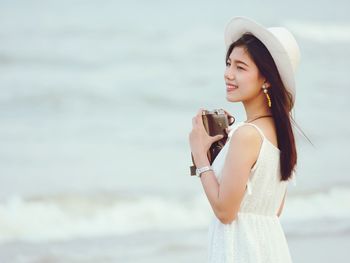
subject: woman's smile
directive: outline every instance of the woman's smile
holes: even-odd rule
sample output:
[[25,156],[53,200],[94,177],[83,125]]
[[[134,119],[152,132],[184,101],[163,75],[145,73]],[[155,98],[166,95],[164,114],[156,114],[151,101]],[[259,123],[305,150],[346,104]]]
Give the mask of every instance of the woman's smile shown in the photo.
[[226,84],[226,91],[229,92],[230,92],[237,89],[238,87],[234,85],[230,84]]

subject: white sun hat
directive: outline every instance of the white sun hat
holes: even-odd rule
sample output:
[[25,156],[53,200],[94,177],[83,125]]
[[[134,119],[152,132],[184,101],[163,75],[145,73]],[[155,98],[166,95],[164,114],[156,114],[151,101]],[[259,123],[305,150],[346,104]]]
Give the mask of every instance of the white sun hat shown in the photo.
[[251,33],[261,41],[266,47],[274,60],[283,83],[288,91],[292,94],[293,104],[294,105],[296,96],[295,79],[295,73],[300,61],[300,51],[297,42],[291,32],[283,27],[269,27],[267,28],[259,24],[253,20],[242,16],[238,16],[231,19],[226,26],[224,36],[225,43],[227,51],[230,45],[241,37],[245,33]]

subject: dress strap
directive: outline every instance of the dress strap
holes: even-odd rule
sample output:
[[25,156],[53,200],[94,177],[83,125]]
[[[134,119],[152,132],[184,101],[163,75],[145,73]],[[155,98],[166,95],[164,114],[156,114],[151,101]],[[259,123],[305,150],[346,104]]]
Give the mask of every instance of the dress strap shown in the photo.
[[296,174],[294,170],[292,173],[292,178],[291,176],[292,180],[293,186],[296,186]]

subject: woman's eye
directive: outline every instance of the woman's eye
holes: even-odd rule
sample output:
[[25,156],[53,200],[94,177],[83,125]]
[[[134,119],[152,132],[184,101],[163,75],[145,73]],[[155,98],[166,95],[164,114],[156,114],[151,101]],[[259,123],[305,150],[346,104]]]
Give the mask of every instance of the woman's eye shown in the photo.
[[230,66],[230,63],[228,62],[226,62],[226,66]]
[[237,69],[242,69],[243,71],[244,68],[238,66]]

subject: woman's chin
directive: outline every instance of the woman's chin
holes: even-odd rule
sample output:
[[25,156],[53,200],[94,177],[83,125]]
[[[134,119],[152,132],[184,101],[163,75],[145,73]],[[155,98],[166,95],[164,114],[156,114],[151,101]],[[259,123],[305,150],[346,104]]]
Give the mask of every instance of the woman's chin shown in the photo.
[[236,102],[241,101],[239,99],[229,94],[226,94],[226,100],[230,102]]

